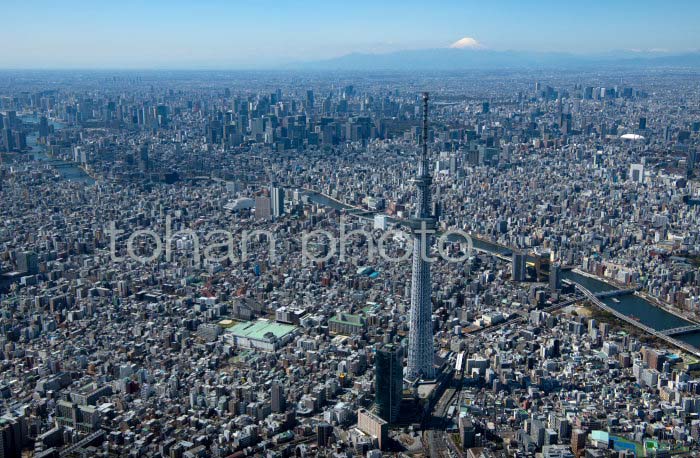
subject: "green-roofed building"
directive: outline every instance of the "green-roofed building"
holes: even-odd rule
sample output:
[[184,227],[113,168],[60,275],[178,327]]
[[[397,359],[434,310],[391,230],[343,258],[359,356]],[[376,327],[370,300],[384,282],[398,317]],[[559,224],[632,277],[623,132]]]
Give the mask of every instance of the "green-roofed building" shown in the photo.
[[241,348],[252,348],[267,351],[274,351],[287,344],[293,337],[297,328],[296,326],[278,323],[264,319],[260,319],[252,322],[242,322],[224,330],[224,338],[237,346]]
[[348,335],[361,334],[365,329],[366,324],[364,318],[360,315],[354,315],[352,314],[339,312],[338,314],[329,320],[329,329],[331,333],[337,334]]

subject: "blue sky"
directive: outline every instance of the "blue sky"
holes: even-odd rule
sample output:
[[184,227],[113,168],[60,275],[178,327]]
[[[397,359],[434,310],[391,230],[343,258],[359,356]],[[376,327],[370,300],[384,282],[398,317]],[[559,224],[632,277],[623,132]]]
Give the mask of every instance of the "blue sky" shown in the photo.
[[696,0],[654,1],[608,0],[457,1],[375,0],[371,1],[301,0],[292,1],[272,0],[118,0],[109,2],[100,0],[0,0],[3,21],[0,30],[0,68],[264,68],[290,62],[321,60],[354,52],[375,53],[398,50],[445,47],[464,37],[472,38],[485,48],[500,50],[557,51],[579,53],[597,53],[615,50],[659,50],[683,52],[700,48],[700,3]]

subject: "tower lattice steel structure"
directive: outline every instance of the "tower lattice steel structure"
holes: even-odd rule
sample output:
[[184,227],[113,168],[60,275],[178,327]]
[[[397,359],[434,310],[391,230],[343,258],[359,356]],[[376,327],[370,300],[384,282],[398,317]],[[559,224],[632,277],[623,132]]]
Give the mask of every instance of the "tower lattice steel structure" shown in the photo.
[[436,218],[431,211],[431,199],[430,190],[432,179],[429,169],[428,152],[428,109],[429,93],[422,93],[423,107],[423,123],[421,139],[422,150],[418,167],[418,175],[413,181],[417,187],[417,195],[418,199],[415,214],[408,222],[413,234],[412,281],[407,373],[408,379],[431,379],[435,376],[433,363],[434,355],[431,292],[431,279],[430,264],[426,259],[430,252],[431,238],[426,231],[434,231],[436,226]]

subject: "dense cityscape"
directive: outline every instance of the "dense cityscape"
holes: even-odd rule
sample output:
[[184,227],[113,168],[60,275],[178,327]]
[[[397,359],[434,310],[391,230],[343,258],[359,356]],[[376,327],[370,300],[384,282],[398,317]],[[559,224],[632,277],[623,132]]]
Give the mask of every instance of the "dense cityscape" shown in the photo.
[[570,458],[698,456],[700,435],[700,90],[698,72],[681,68],[606,70],[519,70],[451,72],[2,71],[0,81],[0,457],[354,457],[514,457]]

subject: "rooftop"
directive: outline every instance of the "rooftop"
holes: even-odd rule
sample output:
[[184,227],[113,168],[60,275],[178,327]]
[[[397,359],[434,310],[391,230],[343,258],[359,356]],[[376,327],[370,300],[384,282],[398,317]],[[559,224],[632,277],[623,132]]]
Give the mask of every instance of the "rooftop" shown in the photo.
[[284,337],[295,330],[296,326],[278,323],[263,319],[252,322],[245,322],[239,323],[225,330],[225,332],[234,334],[236,336],[241,337],[245,337],[258,340],[264,340],[269,332],[277,338]]
[[363,324],[363,319],[361,315],[357,315],[345,313],[339,313],[328,321],[333,322],[347,324],[358,326]]

